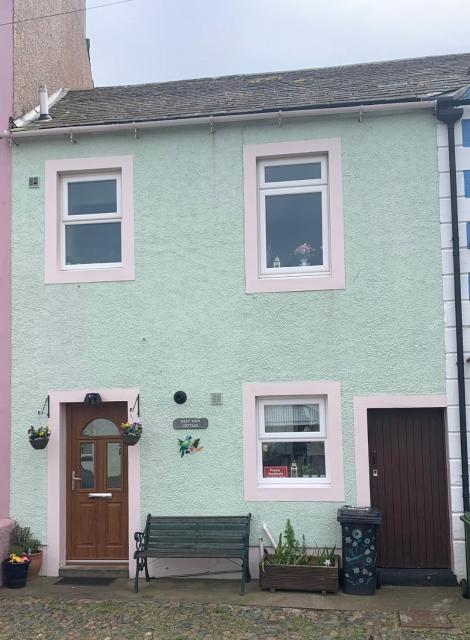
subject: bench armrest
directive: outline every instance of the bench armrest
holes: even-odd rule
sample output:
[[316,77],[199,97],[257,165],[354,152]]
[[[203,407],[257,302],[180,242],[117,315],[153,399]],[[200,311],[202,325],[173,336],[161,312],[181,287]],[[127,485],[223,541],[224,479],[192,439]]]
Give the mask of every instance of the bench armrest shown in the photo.
[[145,536],[145,532],[136,532],[134,533],[134,537],[136,544],[136,551],[140,551],[144,550],[145,547],[144,542]]

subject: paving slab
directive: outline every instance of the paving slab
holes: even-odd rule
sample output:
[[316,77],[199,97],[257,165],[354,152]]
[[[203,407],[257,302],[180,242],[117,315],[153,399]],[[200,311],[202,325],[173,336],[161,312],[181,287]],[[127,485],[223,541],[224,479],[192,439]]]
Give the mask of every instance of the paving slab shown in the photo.
[[449,613],[470,613],[470,600],[463,599],[459,587],[381,587],[374,596],[355,596],[342,593],[324,595],[307,592],[277,591],[273,593],[259,588],[256,580],[246,585],[246,592],[244,596],[239,595],[239,580],[205,579],[153,579],[147,584],[144,579],[139,582],[139,594],[133,594],[133,581],[128,579],[116,579],[108,586],[97,586],[83,585],[77,586],[56,584],[60,578],[43,578],[39,577],[27,584],[27,588],[19,590],[0,589],[0,595],[5,598],[35,597],[46,598],[105,600],[111,602],[140,602],[157,601],[206,604],[222,604],[246,606],[289,607],[305,609],[405,611],[410,610]]

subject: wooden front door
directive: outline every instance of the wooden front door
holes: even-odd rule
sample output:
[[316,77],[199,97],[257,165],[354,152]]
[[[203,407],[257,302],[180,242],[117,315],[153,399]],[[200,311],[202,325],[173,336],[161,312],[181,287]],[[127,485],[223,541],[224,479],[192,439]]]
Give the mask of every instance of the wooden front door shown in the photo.
[[81,404],[69,404],[67,408],[67,560],[128,560],[128,494],[127,471],[127,448],[123,443],[118,427],[127,419],[127,403],[105,403],[97,407]]
[[398,409],[368,410],[368,426],[370,473],[371,505],[382,511],[382,523],[379,529],[378,566],[387,569],[450,569],[450,555],[448,494],[444,416],[442,409]]

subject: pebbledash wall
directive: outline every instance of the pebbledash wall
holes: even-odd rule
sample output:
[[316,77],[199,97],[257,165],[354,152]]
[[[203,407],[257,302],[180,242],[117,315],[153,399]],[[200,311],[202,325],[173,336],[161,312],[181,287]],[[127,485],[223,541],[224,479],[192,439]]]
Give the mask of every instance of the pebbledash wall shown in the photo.
[[[460,519],[463,511],[460,440],[460,429],[456,356],[455,311],[453,280],[452,240],[447,128],[445,124],[438,124],[437,134],[439,165],[439,184],[444,310],[445,324],[446,367],[446,379],[448,403],[448,436],[449,470],[451,489],[452,531],[454,556],[457,573],[462,576],[465,572],[465,537],[463,525]],[[455,126],[457,185],[459,224],[459,234],[464,342],[465,380],[467,411],[467,429],[470,430],[470,378],[468,358],[470,357],[470,188],[470,109],[465,106],[463,117]]]
[[[34,451],[27,442],[26,430],[49,392],[53,390],[139,388],[144,433],[140,446],[142,523],[147,511],[162,514],[253,514],[252,544],[256,545],[264,522],[276,536],[290,517],[298,534],[304,532],[308,543],[328,544],[341,542],[335,512],[342,503],[356,503],[353,397],[381,394],[444,394],[445,376],[435,122],[430,110],[372,117],[313,118],[277,124],[220,125],[212,136],[207,126],[142,131],[138,140],[130,134],[78,135],[76,145],[64,137],[23,139],[13,149],[13,238],[12,515],[31,526],[47,544],[47,451]],[[244,257],[243,144],[340,137],[342,145],[346,286],[345,290],[246,294]],[[242,384],[291,381],[340,381],[345,493],[340,502],[245,502],[243,470]],[[44,164],[46,159],[133,155],[134,167],[135,281],[44,285]],[[198,432],[204,451],[179,459],[173,418],[205,416],[210,428]],[[186,405],[175,405],[172,394],[179,389],[189,394]],[[28,176],[40,176],[40,189],[28,189]],[[210,392],[222,393],[222,406],[210,405]]]

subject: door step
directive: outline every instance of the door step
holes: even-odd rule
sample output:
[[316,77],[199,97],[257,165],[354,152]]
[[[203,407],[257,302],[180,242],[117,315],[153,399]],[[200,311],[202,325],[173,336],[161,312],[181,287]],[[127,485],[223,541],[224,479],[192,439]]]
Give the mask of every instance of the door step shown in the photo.
[[449,569],[390,569],[378,568],[378,584],[386,586],[457,586],[457,580],[455,574]]
[[68,564],[60,567],[58,572],[60,577],[77,578],[129,578],[129,572],[127,563],[120,564]]

